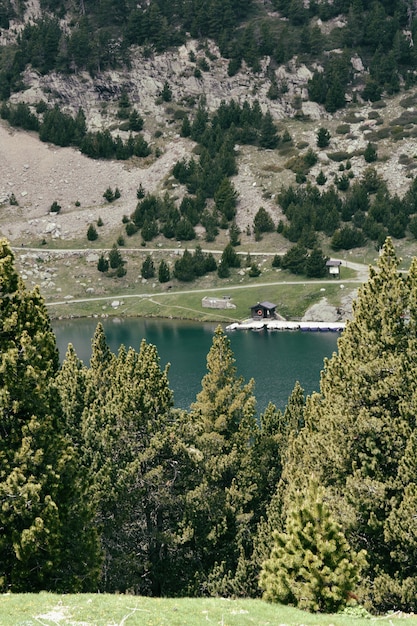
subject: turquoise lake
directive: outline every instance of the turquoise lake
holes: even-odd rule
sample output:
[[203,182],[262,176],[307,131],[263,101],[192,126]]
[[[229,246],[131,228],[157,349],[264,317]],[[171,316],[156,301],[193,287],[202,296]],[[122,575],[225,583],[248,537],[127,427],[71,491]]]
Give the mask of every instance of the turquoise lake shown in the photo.
[[[236,361],[237,374],[247,380],[254,378],[258,413],[262,412],[270,401],[283,410],[297,379],[307,394],[319,389],[320,373],[323,367],[323,360],[337,350],[338,333],[328,332],[259,332],[238,330],[228,334]],[[116,319],[101,319],[109,347],[113,352],[117,352],[121,344],[138,349],[143,338],[157,347],[160,358],[161,368],[170,363],[169,376],[170,385],[174,393],[174,402],[176,407],[188,409],[201,388],[201,380],[206,372],[206,357],[212,343],[213,333],[217,325],[177,321],[136,318]],[[72,343],[79,358],[88,365],[91,353],[91,342],[98,320],[89,318],[85,319],[54,321],[53,326],[56,335],[61,359],[64,358],[68,343]]]

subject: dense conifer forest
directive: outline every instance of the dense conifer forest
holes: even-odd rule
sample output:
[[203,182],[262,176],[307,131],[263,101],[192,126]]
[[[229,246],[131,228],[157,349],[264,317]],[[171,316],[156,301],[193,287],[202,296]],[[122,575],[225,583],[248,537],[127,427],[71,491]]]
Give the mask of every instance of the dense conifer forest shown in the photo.
[[229,340],[220,327],[215,331],[200,391],[189,411],[174,409],[168,369],[161,369],[156,348],[143,341],[138,352],[122,347],[116,355],[109,350],[101,324],[93,336],[91,363],[83,365],[70,344],[63,364],[59,365],[55,339],[39,289],[28,290],[18,275],[9,243],[2,239],[0,258],[0,402],[1,412],[0,465],[1,527],[0,590],[22,592],[31,590],[131,592],[153,596],[212,595],[254,597],[291,604],[313,611],[337,611],[354,598],[376,612],[391,610],[416,611],[417,579],[415,545],[416,467],[415,383],[417,262],[415,258],[407,275],[398,272],[398,261],[391,240],[387,240],[377,266],[359,292],[354,317],[339,340],[338,353],[324,363],[319,392],[307,398],[297,382],[283,414],[271,403],[260,417],[256,414],[253,382],[238,378]]
[[[3,64],[1,75],[2,96],[19,87],[20,73],[28,62],[43,74],[51,71],[74,72],[84,69],[95,72],[129,62],[129,50],[132,45],[146,46],[149,54],[183,44],[188,37],[213,39],[218,43],[222,56],[229,58],[229,75],[239,72],[243,60],[256,73],[263,57],[269,56],[272,64],[278,65],[287,62],[297,53],[312,61],[339,47],[344,53],[328,55],[324,73],[316,72],[309,88],[311,99],[324,104],[329,112],[344,106],[344,90],[354,78],[347,62],[351,55],[359,52],[370,66],[370,76],[365,88],[367,98],[378,100],[382,92],[395,93],[403,80],[414,82],[415,48],[408,44],[415,38],[417,23],[415,6],[412,0],[335,0],[331,2],[292,0],[273,0],[263,3],[252,0],[209,0],[203,4],[195,0],[135,2],[128,0],[103,0],[99,3],[88,0],[76,2],[61,0],[41,0],[42,18],[25,26],[12,50],[6,52],[7,64]],[[2,0],[0,7],[0,26],[7,30],[13,21],[23,17],[26,3]],[[330,36],[325,36],[315,23],[314,18],[329,23],[336,18],[345,22],[345,28],[332,30]]]

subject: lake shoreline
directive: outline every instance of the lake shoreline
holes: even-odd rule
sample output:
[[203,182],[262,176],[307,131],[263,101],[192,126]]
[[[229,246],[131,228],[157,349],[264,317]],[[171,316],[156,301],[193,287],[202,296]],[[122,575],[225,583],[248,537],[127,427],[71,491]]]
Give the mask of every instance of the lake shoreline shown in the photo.
[[[78,358],[87,366],[90,360],[92,340],[98,323],[102,323],[108,346],[113,353],[117,354],[121,345],[139,351],[142,340],[156,346],[162,369],[169,365],[169,384],[174,393],[174,404],[176,408],[188,410],[201,388],[201,380],[207,372],[207,358],[218,322],[139,318],[125,318],[113,316],[106,318],[63,319],[52,321],[52,327],[57,339],[61,363],[65,357],[68,345],[72,344]],[[307,394],[319,389],[320,373],[323,368],[323,359],[336,351],[339,333],[329,332],[273,332],[248,330],[244,332],[227,332],[235,359],[236,373],[246,381],[254,378],[256,384],[254,391],[258,414],[265,410],[270,401],[279,409],[284,410],[294,385],[298,380]],[[260,368],[260,362],[266,366]]]

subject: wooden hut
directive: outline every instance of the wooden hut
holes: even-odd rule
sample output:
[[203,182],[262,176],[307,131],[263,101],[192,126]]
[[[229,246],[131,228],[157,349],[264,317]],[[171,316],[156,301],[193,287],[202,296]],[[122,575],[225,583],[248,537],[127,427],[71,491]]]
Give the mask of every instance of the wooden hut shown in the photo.
[[328,269],[329,274],[333,277],[340,278],[340,267],[342,262],[339,260],[330,259],[326,262],[326,266]]
[[271,303],[267,301],[263,302],[259,302],[255,305],[251,307],[251,317],[254,319],[276,319],[276,304]]

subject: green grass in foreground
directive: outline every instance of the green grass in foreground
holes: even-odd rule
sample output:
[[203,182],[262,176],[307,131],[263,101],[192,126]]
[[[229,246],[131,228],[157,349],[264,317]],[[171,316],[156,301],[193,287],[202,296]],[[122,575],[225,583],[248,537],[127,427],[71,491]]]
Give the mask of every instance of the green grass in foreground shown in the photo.
[[250,625],[263,626],[364,626],[373,623],[389,624],[391,626],[417,626],[417,616],[395,614],[379,617],[360,618],[346,614],[330,615],[306,613],[292,608],[267,603],[260,600],[194,599],[160,599],[120,595],[83,594],[74,595],[41,594],[7,594],[0,596],[0,622],[1,626],[91,626],[195,626],[211,624],[225,626],[246,626]]

